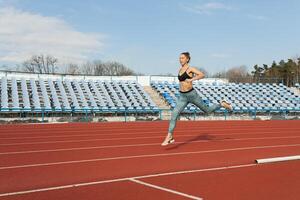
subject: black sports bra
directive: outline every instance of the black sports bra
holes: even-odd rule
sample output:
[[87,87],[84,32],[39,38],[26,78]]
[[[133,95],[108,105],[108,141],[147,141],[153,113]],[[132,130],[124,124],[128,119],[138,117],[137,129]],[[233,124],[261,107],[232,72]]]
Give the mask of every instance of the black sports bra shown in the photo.
[[178,79],[181,83],[181,81],[185,81],[187,79],[193,78],[189,76],[186,71],[188,70],[186,70],[183,74],[179,75],[178,73]]

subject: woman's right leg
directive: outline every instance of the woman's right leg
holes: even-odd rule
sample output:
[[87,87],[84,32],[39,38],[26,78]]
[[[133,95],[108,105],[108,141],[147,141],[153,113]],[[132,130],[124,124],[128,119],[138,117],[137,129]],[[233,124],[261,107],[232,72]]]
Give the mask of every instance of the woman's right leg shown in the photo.
[[177,120],[180,114],[184,109],[187,105],[188,104],[188,100],[186,96],[184,94],[180,94],[180,96],[177,100],[176,105],[172,112],[171,117],[171,119],[169,123],[168,134],[172,136],[173,134],[174,128],[175,130]]

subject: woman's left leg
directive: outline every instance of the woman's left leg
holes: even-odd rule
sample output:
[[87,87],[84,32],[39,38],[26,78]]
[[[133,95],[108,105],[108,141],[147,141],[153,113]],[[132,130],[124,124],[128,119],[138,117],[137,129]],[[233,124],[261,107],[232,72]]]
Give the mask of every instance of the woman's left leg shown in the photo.
[[188,101],[185,95],[184,94],[180,94],[180,96],[177,100],[176,105],[172,112],[171,117],[169,124],[168,132],[172,137],[173,133],[174,129],[175,129],[177,120],[180,114],[184,109],[187,106],[188,102]]

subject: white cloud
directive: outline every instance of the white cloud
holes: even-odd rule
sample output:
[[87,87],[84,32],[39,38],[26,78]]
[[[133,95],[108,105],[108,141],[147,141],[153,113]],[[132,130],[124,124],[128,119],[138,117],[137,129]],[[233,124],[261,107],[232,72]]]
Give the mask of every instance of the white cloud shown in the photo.
[[198,4],[194,4],[186,5],[188,4],[181,5],[184,10],[195,13],[200,14],[210,14],[214,12],[223,10],[227,11],[235,9],[231,6],[227,5],[223,3],[217,2],[207,2],[209,3]]
[[12,7],[0,8],[0,62],[21,62],[28,58],[34,54],[48,54],[57,57],[62,62],[80,62],[86,60],[91,56],[102,51],[103,49],[105,36],[98,33],[85,33],[78,31],[73,28],[66,22],[62,19],[55,17],[49,17],[31,13],[16,9]]

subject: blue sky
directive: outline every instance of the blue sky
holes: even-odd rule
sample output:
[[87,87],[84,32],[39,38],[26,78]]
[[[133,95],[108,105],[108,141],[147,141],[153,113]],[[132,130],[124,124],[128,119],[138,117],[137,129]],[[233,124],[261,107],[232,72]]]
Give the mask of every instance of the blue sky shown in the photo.
[[104,61],[111,60],[116,60],[141,73],[150,74],[176,73],[178,66],[178,56],[180,52],[189,51],[192,56],[191,65],[204,68],[213,73],[235,66],[246,65],[250,69],[255,64],[269,64],[274,60],[286,59],[300,55],[300,29],[299,25],[300,13],[300,1],[294,0],[254,0],[250,1],[234,0],[222,1],[192,0],[187,1],[179,0],[155,0],[149,1],[127,0],[111,0],[107,1],[97,0],[67,0],[63,1],[55,0],[0,0],[0,25],[8,31],[0,30],[0,64],[15,65],[35,53],[46,53],[55,55],[62,63],[75,62],[83,62],[87,60],[100,59]]

